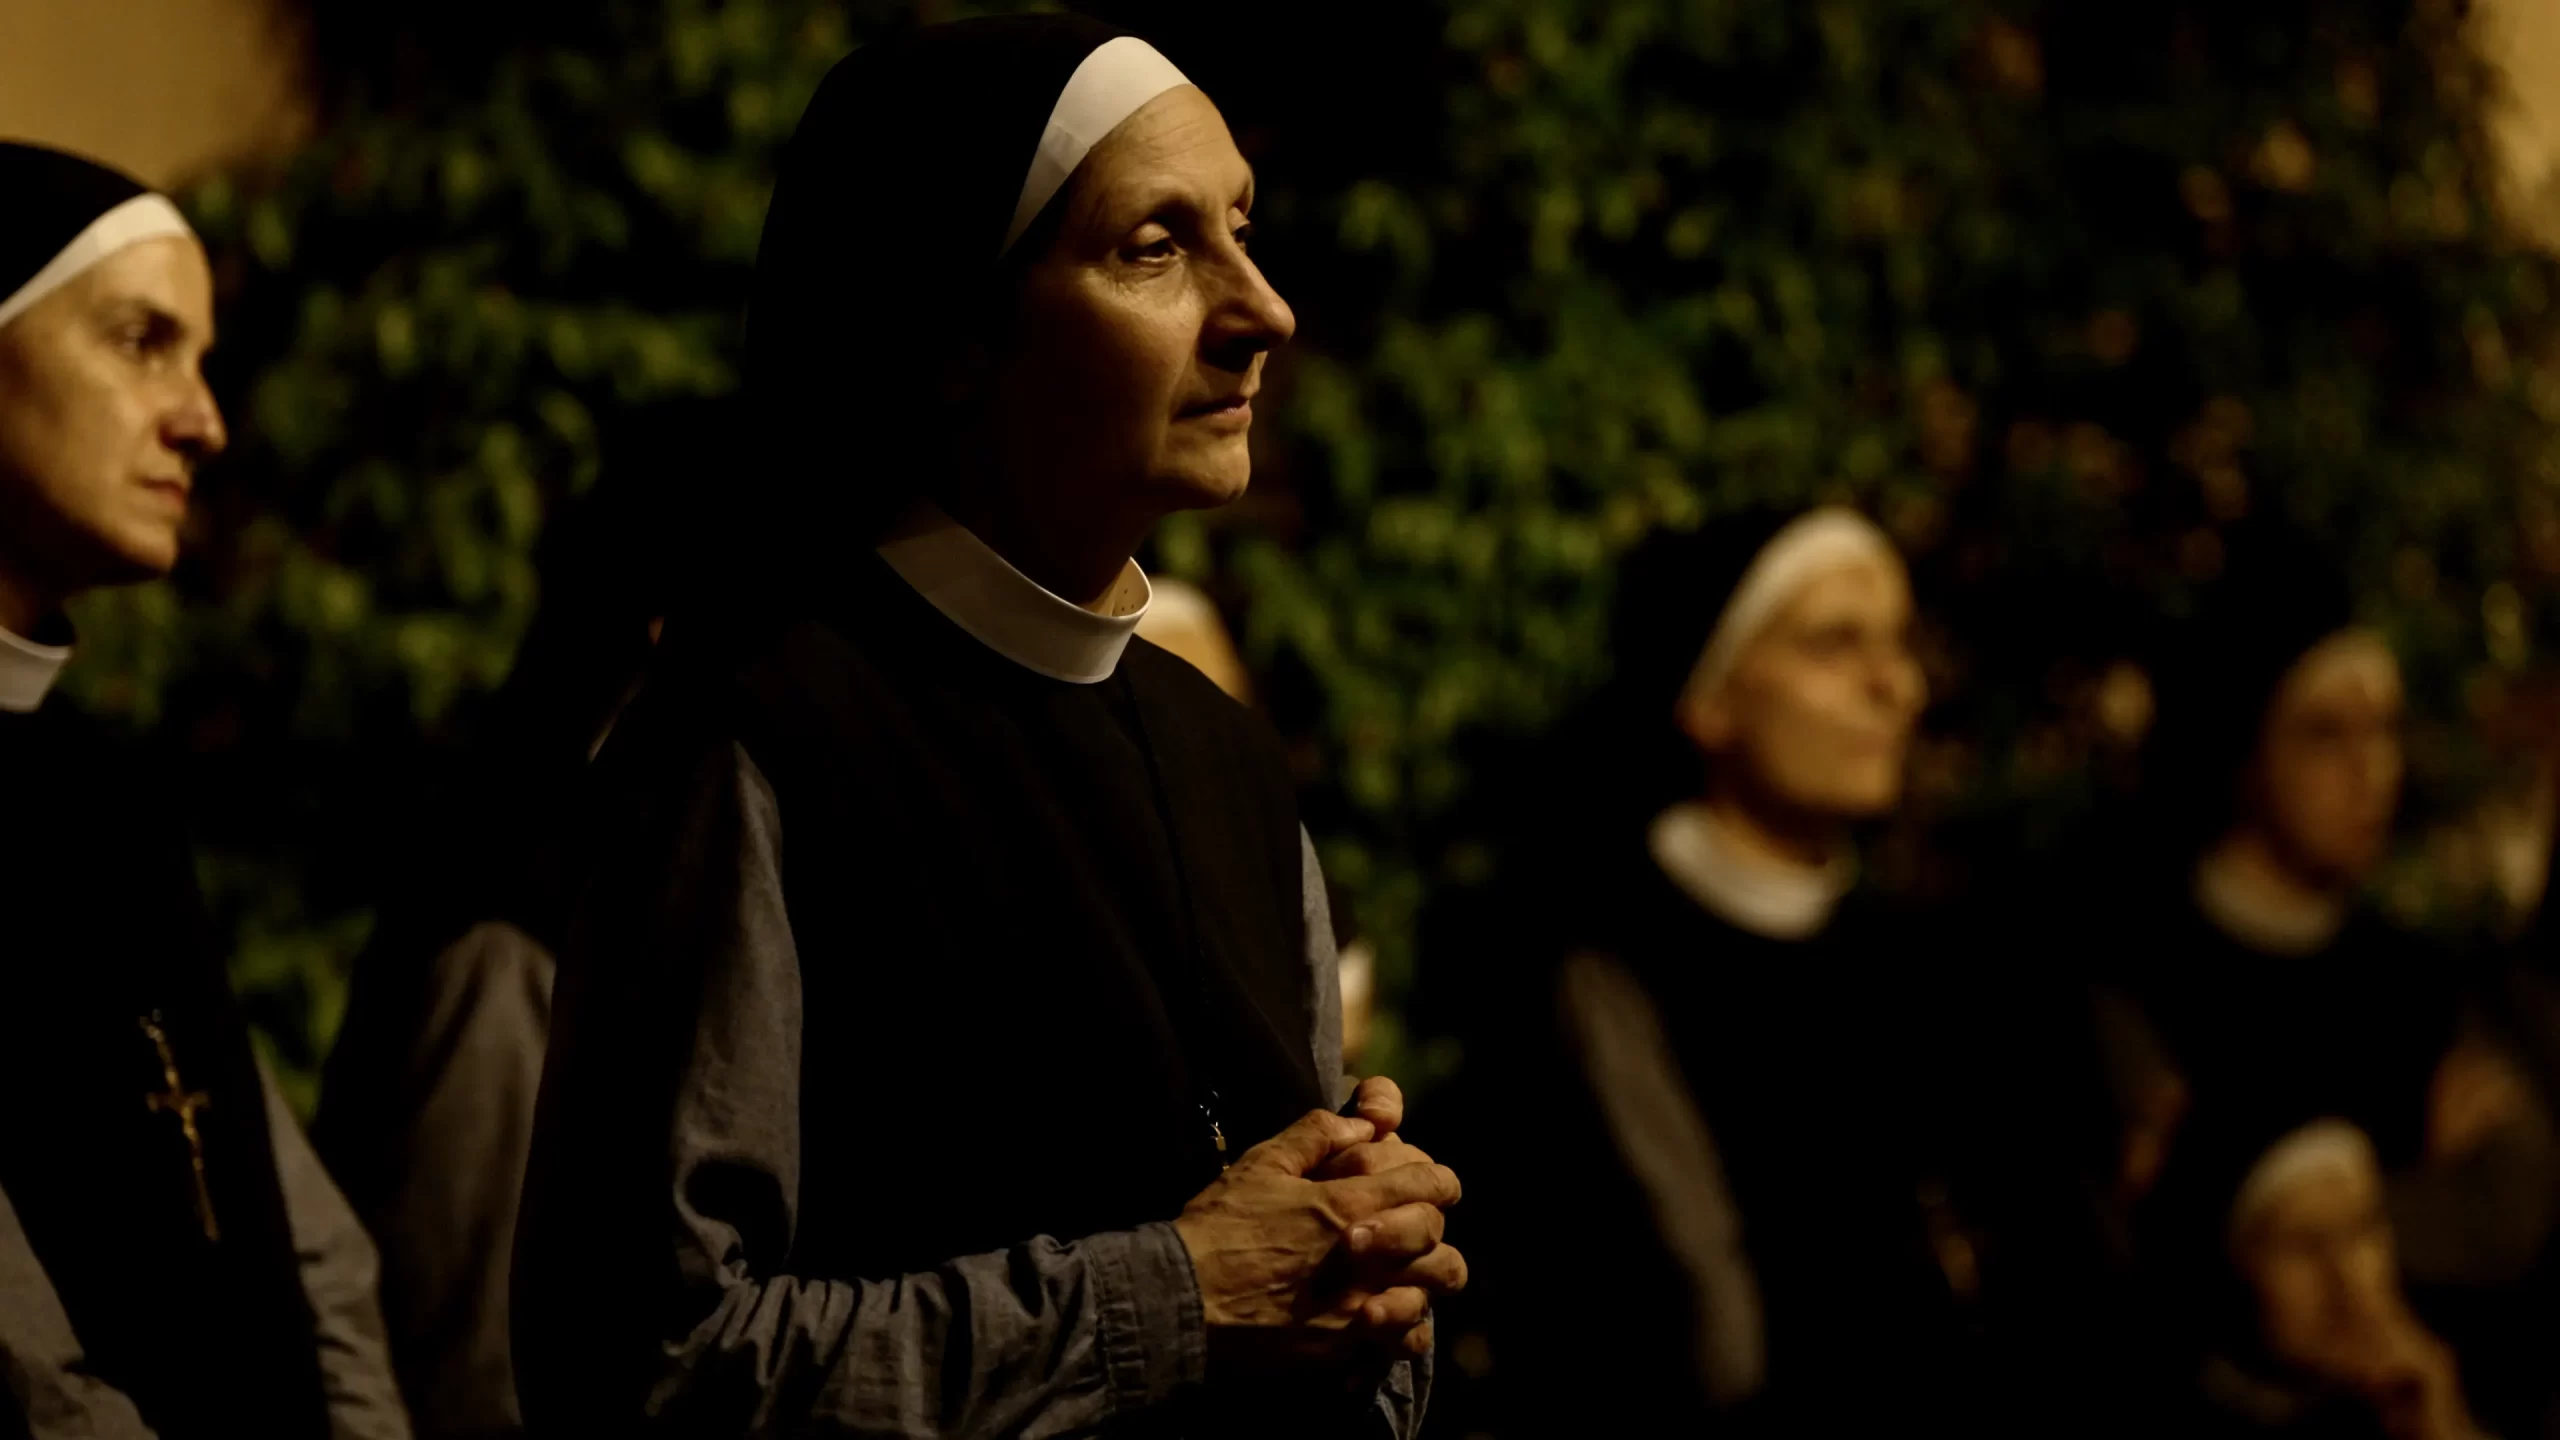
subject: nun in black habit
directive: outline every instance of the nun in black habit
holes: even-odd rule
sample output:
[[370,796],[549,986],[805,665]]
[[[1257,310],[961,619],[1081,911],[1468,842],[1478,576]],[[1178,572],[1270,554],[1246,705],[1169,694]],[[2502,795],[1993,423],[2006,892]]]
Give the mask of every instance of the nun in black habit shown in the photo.
[[1463,1284],[1463,1261],[1439,1239],[1456,1177],[1392,1134],[1403,1109],[1391,1083],[1366,1081],[1343,1116],[1337,958],[1285,763],[1270,735],[1194,670],[1132,635],[1149,591],[1130,555],[1162,513],[1232,500],[1249,478],[1247,434],[1265,359],[1294,323],[1245,252],[1252,177],[1207,99],[1145,43],[1073,17],[1028,17],[930,28],[855,53],[823,83],[784,162],[748,316],[749,382],[763,453],[705,481],[739,524],[721,603],[672,618],[657,667],[603,754],[598,871],[570,926],[517,1258],[518,1388],[535,1431],[591,1433],[1410,1435],[1420,1416],[1430,1296]]
[[[1587,1424],[1592,1432],[1822,1434],[1871,1420],[1943,1415],[1927,1392],[1950,1376],[1941,1347],[1975,1281],[1971,1243],[1922,1135],[1930,1070],[1931,948],[1859,886],[1852,825],[1893,810],[1925,685],[1908,640],[1913,604],[1903,564],[1886,535],[1852,510],[1798,513],[1747,513],[1648,541],[1623,568],[1611,636],[1613,679],[1560,746],[1570,792],[1551,808],[1542,869],[1567,876],[1543,939],[1566,960],[1541,1009],[1562,1044],[1557,1120],[1539,1127],[1571,1142],[1542,1160],[1570,1174],[1586,1163],[1612,1178],[1605,1191],[1576,1206],[1586,1228],[1617,1237],[1630,1258],[1588,1282],[1504,1224],[1499,1283],[1506,1296],[1496,1370],[1529,1367],[1541,1434]],[[1492,1202],[1512,1220],[1533,1177],[1508,1175]],[[1579,1320],[1594,1307],[1625,1321],[1604,1335]],[[1627,1351],[1611,1385],[1583,1383]]]
[[[2473,1394],[2502,1422],[2549,1404],[2541,1357],[2504,1357],[2530,1271],[2549,1248],[2551,1123],[2483,994],[2485,979],[2459,950],[2396,925],[2362,893],[2390,841],[2404,772],[2401,669],[2382,635],[2356,624],[2346,576],[2306,538],[2272,527],[2249,527],[2232,537],[2226,566],[2159,667],[2160,713],[2144,766],[2157,813],[2130,834],[2145,849],[2092,869],[2103,984],[2148,1031],[2190,1095],[2188,1125],[2212,1136],[2238,1114],[2277,1128],[2334,1116],[2367,1135],[2388,1178],[2399,1251],[2420,1307],[2466,1355]],[[2463,1101],[2477,1092],[2508,1097],[2487,1107]]]
[[172,807],[173,778],[54,690],[74,644],[62,607],[85,591],[158,577],[173,565],[198,464],[222,450],[226,432],[199,365],[213,338],[211,273],[204,251],[173,204],[117,172],[49,149],[0,142],[0,507],[0,879],[12,897],[0,949],[0,1274],[0,1433],[40,1437],[407,1436],[383,1351],[371,1248],[255,1053],[195,884],[193,858]]
[[660,402],[610,430],[598,489],[547,530],[539,559],[543,604],[462,765],[429,781],[413,848],[399,859],[372,938],[357,964],[325,1077],[312,1141],[382,1251],[382,1304],[395,1367],[420,1437],[489,1439],[521,1432],[506,1322],[514,1235],[551,1015],[557,952],[586,849],[569,843],[589,766],[644,672],[680,574],[676,495],[709,465],[729,435],[726,402],[689,398]]
[[2197,1113],[2231,1104],[2304,1121],[2333,1114],[2357,1123],[2396,1169],[2423,1151],[2429,1074],[2453,1040],[2456,990],[2450,958],[2361,902],[2360,890],[2387,850],[2402,784],[2402,681],[2397,661],[2379,633],[2356,627],[2346,577],[2306,540],[2269,526],[2242,530],[2231,540],[2227,564],[2157,666],[2159,714],[2144,756],[2149,817],[2123,832],[2127,852],[2091,868],[2092,908],[2115,919],[2099,931],[2106,981],[2132,997],[2188,1086]]
[[2274,1112],[2224,1105],[2200,1116],[2144,1209],[2144,1233],[2191,1361],[2162,1432],[2224,1440],[2385,1440],[2481,1440],[2454,1352],[2414,1313],[2404,1289],[2379,1158],[2369,1136],[2334,1115],[2299,1123]]

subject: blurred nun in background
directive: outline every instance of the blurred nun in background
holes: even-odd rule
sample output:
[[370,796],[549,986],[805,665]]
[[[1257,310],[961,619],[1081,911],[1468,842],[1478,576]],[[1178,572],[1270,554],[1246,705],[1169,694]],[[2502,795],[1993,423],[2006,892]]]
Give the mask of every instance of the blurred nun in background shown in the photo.
[[[1543,1293],[1546,1277],[1571,1271],[1528,1247],[1501,1266],[1509,1323],[1497,1349],[1557,1384],[1533,1387],[1556,1411],[1540,1420],[1659,1430],[1752,1418],[1784,1432],[1941,1412],[1924,1395],[1952,1373],[1943,1347],[1979,1277],[1930,1140],[1927,997],[1910,932],[1862,887],[1852,828],[1895,811],[1925,684],[1911,644],[1914,602],[1902,559],[1879,528],[1848,509],[1749,513],[1647,541],[1624,566],[1611,630],[1613,679],[1569,736],[1562,764],[1575,776],[1544,837],[1559,884],[1552,942],[1570,958],[1553,993],[1565,1062],[1556,1077],[1559,1132],[1599,1148],[1591,1163],[1619,1179],[1608,1209],[1575,1225],[1644,1255],[1612,1269],[1609,1295]],[[1631,1342],[1647,1348],[1594,1417],[1587,1383]],[[1628,1323],[1600,1328],[1583,1323],[1595,1307]]]
[[384,1306],[395,1367],[421,1437],[496,1437],[520,1432],[507,1319],[514,1232],[552,1010],[556,956],[582,871],[573,831],[591,760],[641,682],[682,570],[673,495],[708,463],[725,407],[715,400],[664,401],[610,436],[598,490],[550,528],[539,559],[542,605],[459,777],[428,799],[421,836],[352,979],[349,1007],[328,1063],[313,1139],[382,1250]]
[[2364,1131],[2340,1117],[2323,1117],[2287,1129],[2270,1114],[2247,1116],[2223,1110],[2202,1118],[2158,1196],[2157,1211],[2179,1258],[2171,1270],[2179,1322],[2203,1343],[2204,1358],[2193,1373],[2192,1410],[2178,1433],[2212,1437],[2294,1437],[2298,1440],[2387,1436],[2394,1440],[2477,1440],[2483,1433],[2475,1423],[2452,1350],[2416,1316],[2404,1291],[2378,1154]]
[[[2135,832],[2136,851],[2092,872],[2091,928],[2116,1008],[2155,1038],[2148,1048],[2191,1099],[2187,1126],[2203,1138],[2168,1142],[2168,1170],[2190,1169],[2237,1127],[2275,1134],[2328,1117],[2354,1125],[2388,1183],[2400,1258],[2419,1306],[2465,1354],[2474,1392],[2502,1425],[2549,1407],[2548,1367],[2539,1357],[2472,1350],[2521,1331],[2553,1226],[2552,1126],[2461,953],[2385,918],[2363,898],[2390,845],[2404,781],[2403,674],[2385,637],[2356,623],[2345,573],[2298,536],[2262,527],[2233,536],[2225,566],[2161,664],[2161,714],[2144,766],[2155,822]],[[2173,1270],[2193,1257],[2153,1255],[2146,1264]]]

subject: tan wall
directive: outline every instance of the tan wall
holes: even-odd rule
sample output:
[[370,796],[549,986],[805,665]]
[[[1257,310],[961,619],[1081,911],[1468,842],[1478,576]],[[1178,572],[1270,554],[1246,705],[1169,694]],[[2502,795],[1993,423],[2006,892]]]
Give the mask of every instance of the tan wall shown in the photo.
[[303,124],[295,39],[273,0],[0,0],[0,137],[32,140],[82,152],[121,166],[156,185],[178,181],[209,164],[288,144]]
[[[288,145],[305,122],[294,40],[278,0],[0,0],[0,136],[39,140],[99,156],[159,184],[174,182],[211,163]],[[2560,244],[2560,0],[2478,0],[2479,44],[2507,71],[2511,97],[2499,120],[2518,209],[2539,232]]]
[[2514,203],[2520,217],[2547,240],[2560,245],[2560,0],[2483,0],[2476,14],[2482,50],[2505,69],[2510,93],[2498,119],[2498,134],[2508,156]]

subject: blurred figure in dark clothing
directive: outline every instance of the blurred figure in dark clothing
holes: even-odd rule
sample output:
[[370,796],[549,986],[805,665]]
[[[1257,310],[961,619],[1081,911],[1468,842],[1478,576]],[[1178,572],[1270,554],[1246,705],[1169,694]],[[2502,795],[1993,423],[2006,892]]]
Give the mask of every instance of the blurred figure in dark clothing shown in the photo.
[[[2512,1319],[2482,1297],[2512,1296],[2550,1232],[2548,1207],[2494,1207],[2496,1190],[2550,1184],[2547,1112],[2531,1104],[2498,1037],[2480,1021],[2474,980],[2459,954],[2394,925],[2359,900],[2390,839],[2402,784],[2402,674],[2380,634],[2355,626],[2344,575],[2302,541],[2271,528],[2235,536],[2226,568],[2160,668],[2161,715],[2144,771],[2156,811],[2121,854],[2091,868],[2082,909],[2098,918],[2099,968],[2120,1013],[2150,1032],[2202,1136],[2254,1125],[2274,1133],[2327,1116],[2353,1123],[2378,1153],[2412,1284],[2478,1314],[2480,1326],[2446,1325],[2457,1346],[2489,1337]],[[2528,1378],[2475,1366],[2476,1397],[2530,1410]],[[2120,1076],[2120,1094],[2145,1093],[2138,1078]],[[2167,1146],[2174,1171],[2187,1141]]]
[[2181,1258],[2172,1270],[2173,1314],[2198,1339],[2204,1358],[2195,1371],[2191,1413],[2177,1433],[2214,1437],[2291,1437],[2296,1440],[2475,1440],[2483,1434],[2472,1417],[2453,1351],[2420,1321],[2404,1293],[2379,1159],[2371,1141],[2353,1124],[2331,1116],[2281,1130],[2285,1122],[2224,1108],[2201,1120],[2164,1180],[2151,1213],[2163,1249]]
[[2402,780],[2402,682],[2396,659],[2379,633],[2354,627],[2345,578],[2306,546],[2271,530],[2236,541],[2227,568],[2160,672],[2161,713],[2144,773],[2159,812],[2141,853],[2107,867],[2098,877],[2133,925],[2112,926],[2117,972],[2204,1108],[2235,1100],[2311,1116],[2339,1112],[2360,1124],[2389,1158],[2414,1158],[2423,1139],[2427,1075],[2452,1038],[2451,977],[2439,956],[2356,901],[2389,844]]
[[666,401],[609,438],[600,487],[545,537],[541,609],[476,741],[461,784],[438,800],[426,836],[356,969],[348,1012],[328,1064],[314,1140],[382,1248],[385,1307],[396,1365],[422,1437],[501,1436],[521,1431],[509,1357],[508,1288],[515,1222],[550,1019],[555,953],[578,877],[571,831],[586,766],[641,681],[680,569],[669,496],[707,465],[719,401]]
[[[2560,1436],[2560,1381],[2549,1358],[2560,1353],[2560,1244],[2555,1244],[2555,1217],[2560,1215],[2560,1138],[2549,1118],[2560,1111],[2560,895],[2551,874],[2467,1002],[2466,1039],[2439,1070],[2431,1099],[2450,1153],[2437,1174],[2393,1178],[2394,1221],[2403,1231],[2404,1267],[2421,1280],[2418,1301],[2463,1351],[2465,1371],[2504,1434]],[[2560,846],[2546,862],[2560,870]]]
[[[1972,1421],[1983,1256],[1943,1139],[1958,1110],[1945,1090],[1939,947],[1860,885],[1851,827],[1894,810],[1924,685],[1908,641],[1914,606],[1903,565],[1888,538],[1852,511],[1744,515],[1648,542],[1623,568],[1612,634],[1614,679],[1561,744],[1559,793],[1542,820],[1542,943],[1567,959],[1544,992],[1552,1065],[1511,1067],[1537,1095],[1504,1098],[1546,1111],[1572,1154],[1540,1153],[1538,1169],[1618,1176],[1610,1207],[1577,1204],[1561,1230],[1530,1173],[1485,1186],[1502,1298],[1494,1366],[1524,1433],[1839,1433],[1864,1422]],[[1608,1294],[1536,1237],[1603,1234],[1623,1258],[1606,1269]]]

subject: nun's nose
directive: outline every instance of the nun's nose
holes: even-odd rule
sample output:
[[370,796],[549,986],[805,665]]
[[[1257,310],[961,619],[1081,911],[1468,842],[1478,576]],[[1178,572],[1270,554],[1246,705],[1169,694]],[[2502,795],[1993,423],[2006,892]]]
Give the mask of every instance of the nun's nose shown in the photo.
[[1228,279],[1226,293],[1212,311],[1207,349],[1210,359],[1224,369],[1241,371],[1256,357],[1287,343],[1296,332],[1295,313],[1241,247],[1234,249],[1228,264],[1221,267]]
[[200,463],[222,452],[228,444],[227,429],[218,404],[209,387],[199,374],[189,378],[185,392],[164,418],[162,429],[163,442],[173,451],[186,457],[192,463]]

